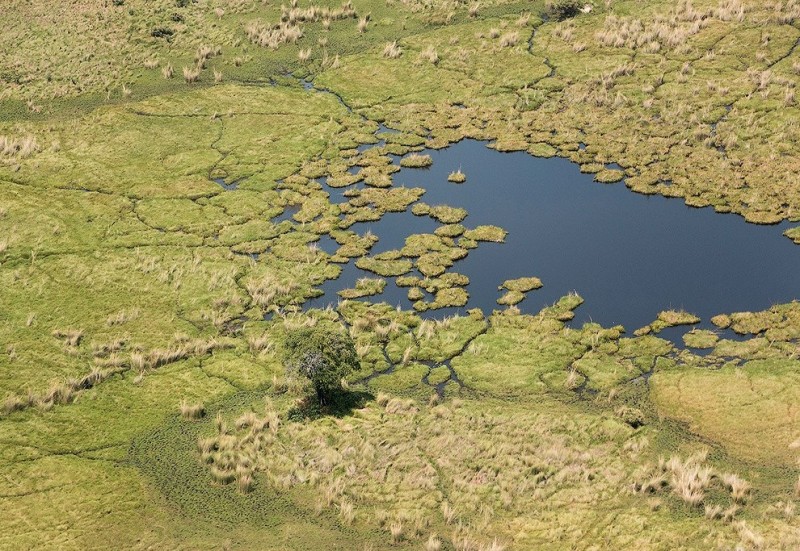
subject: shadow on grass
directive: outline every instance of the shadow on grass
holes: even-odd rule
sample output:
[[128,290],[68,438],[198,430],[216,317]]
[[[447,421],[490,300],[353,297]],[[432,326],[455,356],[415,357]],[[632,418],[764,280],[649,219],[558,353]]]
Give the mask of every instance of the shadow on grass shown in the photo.
[[294,421],[311,420],[326,416],[341,417],[352,415],[353,410],[365,407],[368,402],[375,399],[374,395],[368,392],[358,391],[343,391],[330,396],[327,403],[323,405],[320,403],[316,395],[309,395],[289,410],[287,416],[289,420]]

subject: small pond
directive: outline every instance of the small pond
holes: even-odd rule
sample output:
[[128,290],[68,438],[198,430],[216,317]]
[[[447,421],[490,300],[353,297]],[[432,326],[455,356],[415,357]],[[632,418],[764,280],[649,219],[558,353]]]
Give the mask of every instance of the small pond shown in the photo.
[[[405,168],[393,175],[394,186],[421,187],[427,190],[421,200],[431,205],[445,204],[467,209],[466,227],[492,223],[509,231],[504,244],[482,243],[450,269],[470,277],[468,308],[478,307],[488,313],[498,307],[498,285],[510,277],[537,276],[545,283],[542,289],[531,292],[519,306],[523,312],[534,313],[570,291],[576,291],[585,299],[573,323],[592,320],[608,326],[622,323],[629,331],[652,322],[659,311],[672,308],[685,309],[700,316],[707,327],[710,316],[725,312],[759,310],[800,297],[800,248],[781,234],[789,225],[763,226],[749,224],[737,215],[715,213],[712,208],[689,208],[681,200],[633,193],[622,184],[596,184],[592,175],[580,173],[578,165],[561,158],[539,159],[524,152],[499,153],[482,142],[466,140],[439,151],[425,151],[433,157],[433,165],[425,169]],[[409,212],[388,214],[377,222],[352,225],[359,234],[369,230],[380,238],[371,254],[402,247],[406,235],[431,232],[439,225],[428,217],[417,217]],[[326,282],[323,288],[326,294],[308,305],[318,307],[337,302],[336,291],[353,286],[357,279],[369,274],[356,268],[351,260],[338,280]],[[368,299],[411,308],[404,288],[397,288],[391,278],[383,294]],[[460,168],[468,178],[462,185],[447,182],[447,174]],[[329,188],[332,202],[343,202],[342,190]],[[439,317],[458,310],[428,311],[425,316]],[[319,246],[332,253],[335,243],[324,239]]]

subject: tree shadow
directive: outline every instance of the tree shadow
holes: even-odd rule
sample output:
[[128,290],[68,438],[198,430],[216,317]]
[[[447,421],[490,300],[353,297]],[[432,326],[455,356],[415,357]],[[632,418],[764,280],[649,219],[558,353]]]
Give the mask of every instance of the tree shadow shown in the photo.
[[368,402],[376,399],[372,393],[361,391],[341,391],[330,396],[325,404],[320,404],[316,394],[310,394],[305,397],[289,410],[287,415],[289,420],[298,421],[312,420],[328,416],[340,418],[352,415],[353,410],[365,407]]

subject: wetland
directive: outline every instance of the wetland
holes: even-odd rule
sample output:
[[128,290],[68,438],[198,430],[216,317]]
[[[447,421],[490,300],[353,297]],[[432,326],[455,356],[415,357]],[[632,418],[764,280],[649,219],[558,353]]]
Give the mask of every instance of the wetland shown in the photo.
[[[453,270],[468,277],[469,301],[461,311],[477,306],[487,314],[498,308],[499,287],[505,279],[536,275],[546,284],[518,305],[524,313],[535,313],[573,290],[587,300],[576,312],[575,323],[593,321],[609,326],[620,324],[630,331],[645,326],[662,310],[683,309],[698,315],[708,327],[712,316],[729,311],[758,311],[799,298],[800,251],[783,233],[790,223],[768,226],[749,224],[739,216],[690,207],[680,200],[632,193],[621,183],[601,184],[566,159],[538,158],[525,153],[499,153],[482,142],[466,140],[437,151],[425,151],[433,160],[432,167],[420,169],[404,168],[392,176],[396,185],[426,190],[420,200],[433,205],[447,205],[466,209],[465,226],[496,225],[508,231],[503,243],[484,243],[453,265]],[[410,208],[402,213],[388,213],[379,221],[354,224],[353,231],[370,232],[380,239],[372,250],[373,254],[402,248],[409,234],[433,233],[439,225],[428,217],[413,215]],[[313,300],[314,306],[337,302],[336,291],[355,285],[356,280],[370,274],[348,263],[340,277],[323,285],[326,295]],[[391,284],[373,299],[408,307],[407,289]],[[454,185],[446,180],[449,173],[461,169],[468,177],[467,183]],[[351,187],[328,190],[334,203],[348,200],[340,194]],[[321,248],[332,254],[335,249],[322,243]]]
[[[254,0],[85,0],[81,2],[8,0],[0,44],[0,446],[0,549],[423,549],[427,551],[486,551],[542,549],[798,549],[800,541],[800,308],[797,278],[800,266],[800,110],[795,95],[800,79],[800,3],[745,0],[480,0],[294,0],[287,4]],[[301,371],[285,352],[302,349],[298,334],[332,347],[304,357]]]

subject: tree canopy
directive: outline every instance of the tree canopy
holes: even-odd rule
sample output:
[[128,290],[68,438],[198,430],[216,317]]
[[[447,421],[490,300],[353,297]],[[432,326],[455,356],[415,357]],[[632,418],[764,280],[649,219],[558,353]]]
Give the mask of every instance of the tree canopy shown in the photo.
[[293,371],[309,379],[313,386],[321,403],[327,403],[330,396],[341,389],[341,380],[350,373],[359,368],[359,361],[353,341],[348,334],[326,327],[314,327],[292,331],[287,337],[284,348],[284,363],[288,371]]

